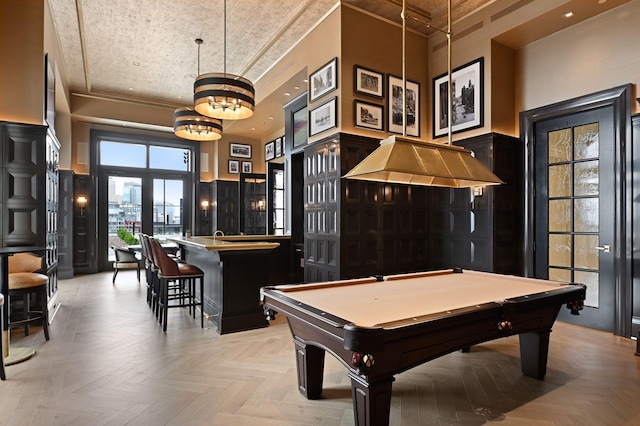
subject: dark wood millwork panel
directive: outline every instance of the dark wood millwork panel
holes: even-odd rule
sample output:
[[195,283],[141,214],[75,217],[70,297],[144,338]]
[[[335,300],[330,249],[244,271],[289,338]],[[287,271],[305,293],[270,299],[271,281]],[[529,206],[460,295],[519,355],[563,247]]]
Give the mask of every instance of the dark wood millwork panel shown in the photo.
[[340,214],[339,203],[341,190],[339,152],[340,143],[338,137],[331,137],[304,149],[304,241],[305,263],[305,282],[315,282],[336,280],[340,278]]
[[70,170],[59,170],[59,177],[58,226],[58,279],[70,279],[74,277],[73,260],[73,208],[74,204],[73,183],[74,173]]
[[[628,172],[632,180],[632,206],[633,215],[632,223],[634,224],[632,236],[632,254],[633,258],[632,263],[632,313],[631,336],[639,336],[640,330],[640,172],[640,154],[640,114],[639,114],[632,117],[633,137],[633,150],[632,170]],[[638,341],[638,355],[640,355],[640,338]]]
[[506,183],[502,185],[483,188],[482,195],[474,196],[472,189],[428,188],[429,228],[429,269],[439,269],[457,267],[489,272],[523,275],[524,254],[522,249],[524,228],[523,191],[523,144],[519,139],[496,133],[492,133],[470,138],[454,143],[474,152],[475,157]]
[[219,230],[223,231],[225,235],[235,235],[239,234],[238,210],[238,181],[225,181],[219,180],[212,182],[211,187],[212,200],[216,201],[216,205],[211,207],[211,223],[213,231]]
[[[74,272],[82,274],[93,273],[97,273],[96,240],[96,226],[95,195],[92,190],[95,186],[93,182],[93,178],[89,175],[74,175],[74,205],[73,209],[74,223],[74,232],[73,249],[74,257],[73,261],[74,265]],[[79,195],[86,196],[88,200],[86,208],[81,209],[75,201]]]
[[43,267],[49,278],[47,289],[48,302],[50,307],[50,315],[54,315],[57,302],[58,280],[58,239],[57,232],[59,184],[58,173],[60,144],[55,135],[46,126],[1,122],[0,151],[2,155],[0,166],[0,210],[1,214],[0,249],[3,253],[14,253],[32,251],[44,257]]
[[[197,187],[196,196],[194,204],[195,208],[195,224],[191,234],[196,235],[212,235],[215,230],[213,227],[215,214],[214,211],[215,207],[214,203],[213,192],[214,182],[198,182]],[[201,202],[204,200],[209,201],[210,205],[206,212],[202,210]]]

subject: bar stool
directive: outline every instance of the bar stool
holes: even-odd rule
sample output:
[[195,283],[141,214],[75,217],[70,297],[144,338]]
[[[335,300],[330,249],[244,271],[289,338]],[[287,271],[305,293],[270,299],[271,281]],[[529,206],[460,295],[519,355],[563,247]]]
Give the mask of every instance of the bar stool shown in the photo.
[[[10,315],[8,329],[24,327],[25,336],[29,336],[29,327],[32,325],[41,325],[43,329],[46,341],[49,341],[47,288],[48,276],[35,271],[41,270],[42,261],[40,257],[27,253],[18,253],[8,258],[8,297],[9,305],[15,302],[17,297],[22,300],[23,308],[22,316],[14,315]],[[40,303],[40,311],[31,310],[31,296],[35,295]]]
[[[167,331],[168,308],[181,307],[189,307],[194,319],[195,313],[197,307],[200,307],[201,317],[201,327],[204,328],[204,315],[203,302],[204,280],[204,272],[194,265],[172,259],[163,249],[161,245],[153,238],[149,237],[148,240],[158,271],[159,292],[158,303],[158,317],[159,321],[163,326],[163,331]],[[195,281],[199,281],[200,298],[196,298],[195,285]]]
[[6,376],[4,366],[4,341],[3,343],[4,338],[3,331],[4,333],[3,320],[4,296],[1,292],[0,295],[0,380],[6,380]]

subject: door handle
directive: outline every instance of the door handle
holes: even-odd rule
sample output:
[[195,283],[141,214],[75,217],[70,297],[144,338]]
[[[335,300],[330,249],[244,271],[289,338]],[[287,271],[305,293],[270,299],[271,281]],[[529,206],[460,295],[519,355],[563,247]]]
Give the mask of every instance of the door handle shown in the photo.
[[602,246],[599,246],[595,247],[597,250],[602,251],[605,253],[610,253],[610,249],[611,249],[610,245],[606,245]]

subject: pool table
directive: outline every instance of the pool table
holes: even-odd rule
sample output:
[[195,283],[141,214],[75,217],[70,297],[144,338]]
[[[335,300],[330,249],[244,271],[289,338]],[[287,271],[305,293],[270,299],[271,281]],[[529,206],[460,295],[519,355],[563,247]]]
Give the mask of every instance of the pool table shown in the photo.
[[456,350],[468,351],[471,346],[505,336],[519,335],[522,373],[537,379],[543,379],[546,369],[550,331],[560,309],[565,304],[576,315],[582,308],[586,286],[535,279],[457,269],[310,284],[263,287],[260,291],[263,308],[268,319],[274,319],[276,313],[283,313],[288,321],[295,345],[299,391],[309,399],[321,398],[325,351],[329,352],[346,366],[351,380],[355,425],[388,425],[392,383],[396,374]]

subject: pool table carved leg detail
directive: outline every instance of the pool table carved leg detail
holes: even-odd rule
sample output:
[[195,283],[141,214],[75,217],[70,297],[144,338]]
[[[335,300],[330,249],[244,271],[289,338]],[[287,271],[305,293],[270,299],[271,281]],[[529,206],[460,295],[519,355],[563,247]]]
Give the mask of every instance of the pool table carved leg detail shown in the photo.
[[389,377],[369,383],[360,376],[352,372],[349,372],[352,386],[352,396],[355,424],[359,426],[385,426],[389,425],[389,419],[392,389],[393,377]]
[[298,385],[300,393],[308,399],[320,399],[323,385],[323,378],[325,355],[325,350],[312,345],[306,344],[300,340],[294,339],[296,355],[297,372],[298,380]]
[[535,332],[519,334],[521,363],[521,371],[526,375],[542,381],[546,373],[548,354],[549,342],[551,329]]

